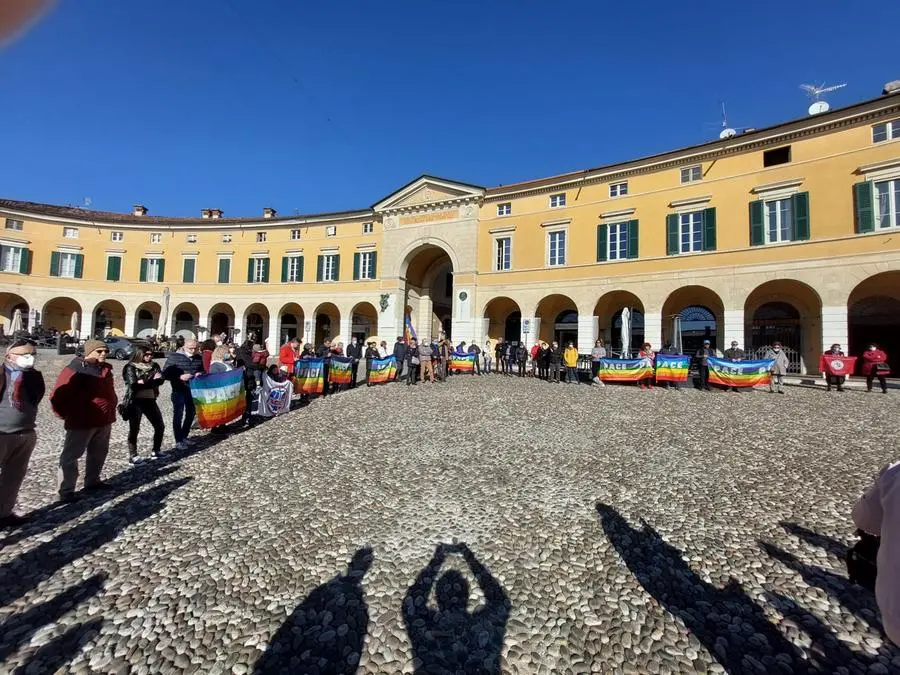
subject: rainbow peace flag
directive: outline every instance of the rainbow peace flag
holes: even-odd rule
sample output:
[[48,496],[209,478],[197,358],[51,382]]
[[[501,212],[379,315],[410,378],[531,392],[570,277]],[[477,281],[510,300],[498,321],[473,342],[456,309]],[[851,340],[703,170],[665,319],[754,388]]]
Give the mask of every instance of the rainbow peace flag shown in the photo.
[[453,371],[466,372],[470,373],[474,371],[475,358],[475,354],[454,352],[449,356],[448,366],[449,370]]
[[603,382],[634,382],[653,377],[653,364],[651,359],[647,358],[640,359],[601,359],[598,375]]
[[710,357],[708,361],[709,371],[709,382],[726,387],[751,387],[771,383],[770,369],[774,366],[774,359],[737,362]]
[[312,359],[301,359],[296,361],[294,374],[297,382],[295,389],[296,393],[307,394],[322,394],[324,389],[325,359],[319,358]]
[[390,356],[382,359],[373,359],[368,362],[368,384],[380,384],[389,382],[395,380],[397,375],[397,363],[394,356]]
[[226,424],[242,416],[246,407],[246,401],[243,380],[244,368],[238,368],[227,372],[205,375],[192,379],[189,384],[192,398],[195,406],[198,423],[201,428],[207,429]]
[[328,371],[328,379],[330,383],[337,385],[347,385],[351,384],[352,374],[352,358],[347,357],[331,356]]
[[655,366],[656,380],[661,381],[683,382],[687,381],[689,372],[691,357],[687,356],[663,355],[657,354]]
[[413,327],[411,320],[411,315],[408,313],[406,313],[404,323],[404,339],[407,345],[409,345],[412,339],[417,339],[417,335]]

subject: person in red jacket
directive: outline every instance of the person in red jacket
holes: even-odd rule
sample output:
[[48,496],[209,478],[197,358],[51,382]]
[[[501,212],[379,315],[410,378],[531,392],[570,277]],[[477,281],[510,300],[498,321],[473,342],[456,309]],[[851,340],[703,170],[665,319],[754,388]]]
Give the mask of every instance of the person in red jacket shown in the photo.
[[867,350],[862,354],[862,360],[861,373],[866,376],[867,390],[872,392],[873,381],[876,377],[879,381],[883,394],[887,394],[887,389],[885,377],[890,374],[890,368],[887,362],[887,356],[885,352],[879,349],[876,343],[870,343]]
[[289,374],[293,374],[296,360],[298,361],[299,339],[294,337],[280,348],[279,355],[279,364],[281,371]]
[[60,373],[50,400],[53,411],[65,421],[66,435],[59,461],[59,501],[66,503],[77,501],[78,497],[75,492],[78,475],[78,460],[86,453],[84,489],[89,492],[107,487],[100,477],[109,448],[111,428],[116,419],[116,407],[118,400],[115,391],[112,367],[106,361],[108,350],[104,342],[97,340],[89,340],[85,342],[83,357],[76,357]]

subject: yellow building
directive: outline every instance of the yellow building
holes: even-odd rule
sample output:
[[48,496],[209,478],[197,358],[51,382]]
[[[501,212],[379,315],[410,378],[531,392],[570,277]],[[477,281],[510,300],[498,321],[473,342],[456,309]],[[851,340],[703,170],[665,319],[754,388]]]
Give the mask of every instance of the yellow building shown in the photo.
[[235,331],[239,340],[251,331],[277,342],[294,335],[319,342],[326,336],[379,335],[391,341],[402,332],[405,307],[421,337],[447,330],[456,342],[503,336],[531,345],[535,340],[574,340],[587,353],[598,335],[617,346],[623,308],[633,316],[632,342],[649,341],[656,349],[675,335],[677,322],[687,351],[708,335],[721,350],[733,340],[756,350],[778,339],[787,346],[795,371],[816,372],[821,349],[836,341],[856,352],[874,338],[900,361],[900,95],[886,95],[848,107],[633,161],[490,189],[424,175],[367,209],[285,218],[266,208],[257,218],[229,218],[216,209],[204,209],[199,218],[156,217],[141,205],[125,215],[1,199],[0,315],[7,330],[17,308],[26,322],[67,330],[76,314],[82,335],[113,327],[132,335]]

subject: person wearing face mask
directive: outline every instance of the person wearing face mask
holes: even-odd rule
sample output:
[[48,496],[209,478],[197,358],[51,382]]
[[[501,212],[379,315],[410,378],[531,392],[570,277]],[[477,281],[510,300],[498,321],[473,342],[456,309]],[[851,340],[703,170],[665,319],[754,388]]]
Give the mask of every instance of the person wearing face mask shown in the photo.
[[883,394],[887,394],[886,376],[890,374],[890,368],[887,362],[887,356],[885,352],[879,349],[876,343],[870,343],[867,349],[862,356],[862,361],[861,372],[866,377],[867,391],[871,393],[874,379],[877,378],[881,387]]
[[106,361],[108,349],[105,343],[99,340],[86,340],[84,347],[84,357],[76,357],[60,373],[50,400],[53,411],[65,421],[66,435],[59,461],[59,474],[58,489],[61,502],[66,503],[77,501],[75,490],[79,472],[78,461],[86,453],[84,488],[88,492],[102,489],[106,487],[100,476],[108,453],[112,425],[116,419],[117,398],[111,366]]
[[484,363],[484,373],[489,375],[492,371],[492,358],[494,351],[493,347],[489,338],[485,343],[483,351],[482,351]]
[[3,365],[0,369],[0,528],[15,527],[24,523],[27,519],[13,513],[18,494],[26,473],[30,458],[36,443],[35,423],[38,406],[45,393],[45,384],[41,372],[35,369],[35,346],[30,340],[17,339],[13,341],[7,349]]
[[774,362],[770,369],[771,378],[769,389],[769,393],[774,393],[777,387],[777,392],[784,395],[783,382],[784,375],[788,372],[789,362],[788,358],[784,351],[780,342],[775,342],[770,350],[768,350],[764,358],[773,360]]
[[152,456],[157,459],[161,454],[161,446],[165,428],[162,416],[156,401],[159,394],[159,388],[164,382],[161,369],[152,359],[152,350],[136,347],[131,361],[124,366],[122,375],[126,386],[123,403],[127,410],[127,420],[129,424],[128,444],[129,462],[133,464],[138,462],[137,441],[142,417],[146,417],[154,430]]
[[351,342],[346,349],[346,356],[353,359],[351,367],[351,380],[350,387],[355,388],[358,375],[359,362],[363,355],[363,350],[362,346],[359,342],[357,337],[351,337]]
[[205,373],[200,353],[198,340],[190,339],[185,341],[181,349],[169,355],[163,367],[163,375],[171,384],[171,398],[173,409],[173,432],[176,442],[175,449],[184,451],[188,446],[188,437],[196,412],[189,386],[190,380]]
[[836,384],[838,392],[844,392],[843,386],[846,379],[844,375],[831,375],[825,370],[824,356],[837,357],[841,357],[845,356],[844,352],[840,349],[840,344],[834,343],[827,352],[825,352],[821,360],[820,367],[826,374],[827,391],[832,391],[832,386]]

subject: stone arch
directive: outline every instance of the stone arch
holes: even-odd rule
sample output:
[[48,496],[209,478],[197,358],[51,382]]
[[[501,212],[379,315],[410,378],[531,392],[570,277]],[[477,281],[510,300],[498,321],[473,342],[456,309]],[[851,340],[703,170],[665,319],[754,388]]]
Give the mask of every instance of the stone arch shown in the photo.
[[312,340],[316,346],[321,345],[325,339],[330,339],[338,335],[340,323],[340,312],[338,308],[334,303],[328,302],[320,303],[313,313],[313,335]]
[[35,327],[31,325],[33,321],[32,310],[33,309],[23,297],[17,294],[3,291],[0,295],[0,325],[8,335],[11,333],[11,325],[17,309],[19,310],[21,318],[23,330],[30,330]]
[[806,283],[792,279],[774,279],[761,284],[751,291],[744,302],[744,349],[761,357],[774,341],[781,342],[790,362],[789,371],[797,373],[805,373],[817,371],[822,342],[822,302],[818,292]]
[[663,304],[662,315],[663,343],[676,342],[676,321],[680,322],[682,347],[683,353],[691,353],[700,347],[704,339],[708,339],[715,348],[723,349],[724,331],[724,305],[719,295],[714,291],[704,286],[688,285],[677,289],[670,293]]
[[485,338],[495,340],[501,337],[508,341],[515,342],[521,341],[521,323],[522,313],[519,304],[514,300],[505,296],[498,296],[489,300],[485,305],[483,311],[483,318]]
[[269,314],[268,307],[261,303],[253,303],[245,309],[243,316],[244,332],[237,337],[236,341],[241,343],[248,339],[252,339],[256,343],[263,343],[268,336]]
[[[136,337],[149,337],[156,334],[159,324],[161,309],[161,305],[154,301],[147,301],[142,303],[136,308],[135,313],[134,332]],[[163,335],[167,335],[167,329],[163,326]]]
[[126,319],[126,310],[123,304],[117,300],[111,299],[106,299],[97,303],[93,310],[90,327],[84,326],[82,330],[87,337],[89,328],[91,337],[104,337],[113,332],[124,335]]
[[305,317],[303,309],[298,303],[292,302],[284,304],[279,311],[279,319],[280,331],[278,344],[283,344],[296,337],[303,342],[308,341],[309,337],[305,328]]
[[406,283],[404,298],[404,312],[410,314],[413,325],[421,339],[436,337],[442,332],[449,338],[452,334],[452,319],[454,305],[453,274],[457,268],[456,255],[451,246],[441,240],[431,237],[410,247],[405,255],[401,266],[402,276]]
[[349,344],[350,337],[357,337],[360,342],[370,337],[379,335],[378,318],[378,312],[374,306],[370,302],[364,301],[356,304],[350,311],[350,326],[351,324],[350,336],[343,336],[345,339],[345,343]]
[[535,321],[537,325],[533,332],[541,340],[548,343],[556,341],[562,345],[566,342],[571,341],[578,345],[578,306],[569,296],[561,294],[551,294],[543,297],[538,303],[535,312]]
[[235,325],[236,314],[231,305],[227,303],[216,303],[209,311],[206,327],[207,327],[209,336],[225,333],[229,338],[234,339],[236,333],[240,339],[239,330]]
[[54,328],[61,332],[72,333],[73,314],[77,315],[77,329],[75,333],[79,335],[88,335],[91,326],[83,326],[84,320],[82,306],[74,299],[62,295],[48,300],[44,305],[41,313],[42,327],[47,328]]
[[204,326],[200,324],[200,312],[195,304],[188,302],[183,302],[178,304],[173,308],[170,321],[171,329],[170,336],[181,336],[185,338],[197,338],[200,333],[208,333],[208,324]]
[[900,360],[900,271],[884,271],[868,277],[857,284],[850,293],[847,305],[848,313],[848,343],[846,353],[858,355],[867,347],[867,343],[874,342],[887,353],[892,364]]
[[645,332],[644,318],[645,308],[641,300],[633,292],[622,290],[614,290],[606,293],[598,299],[593,310],[598,326],[598,336],[602,338],[609,349],[619,352],[622,347],[622,312],[627,307],[631,313],[631,333],[630,341],[631,349],[639,349],[644,340]]
[[452,245],[445,240],[439,237],[430,236],[423,239],[416,240],[408,245],[399,256],[400,264],[397,275],[402,279],[409,279],[409,268],[412,262],[423,252],[433,249],[440,249],[450,260],[453,270],[461,270],[457,253]]

